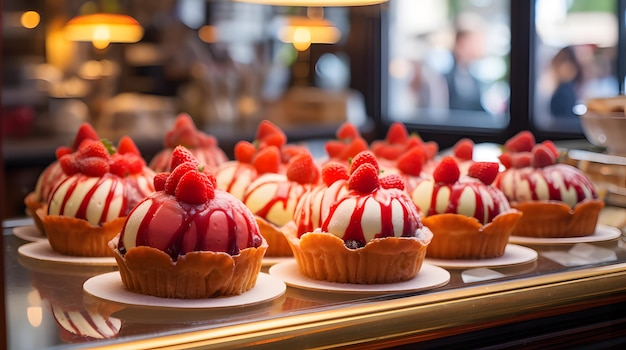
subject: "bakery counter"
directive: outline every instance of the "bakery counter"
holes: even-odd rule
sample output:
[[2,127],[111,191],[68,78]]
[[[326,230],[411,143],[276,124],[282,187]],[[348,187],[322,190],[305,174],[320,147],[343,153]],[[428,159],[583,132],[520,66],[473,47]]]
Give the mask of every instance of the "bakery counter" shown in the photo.
[[529,241],[513,239],[504,256],[496,260],[451,262],[427,259],[418,277],[409,284],[386,286],[358,286],[335,284],[312,284],[299,276],[290,259],[267,260],[255,288],[239,297],[202,301],[163,300],[124,293],[115,265],[105,260],[62,261],[44,251],[48,242],[37,234],[29,219],[7,220],[3,223],[4,278],[8,349],[78,348],[169,348],[309,348],[333,346],[342,347],[377,348],[419,343],[425,348],[468,344],[492,345],[548,344],[559,336],[585,343],[619,339],[625,336],[626,282],[626,243],[621,230],[606,224],[624,226],[625,208],[605,208],[596,233],[588,239],[559,241]]

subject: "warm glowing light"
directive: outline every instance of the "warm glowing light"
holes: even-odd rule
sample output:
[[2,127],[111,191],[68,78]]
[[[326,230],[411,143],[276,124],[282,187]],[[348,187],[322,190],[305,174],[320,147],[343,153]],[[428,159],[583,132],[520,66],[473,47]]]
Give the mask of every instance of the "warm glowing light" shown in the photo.
[[20,21],[22,26],[28,29],[30,29],[34,28],[38,26],[40,22],[40,16],[38,12],[34,11],[25,11],[21,16]]
[[133,43],[138,41],[142,38],[144,31],[141,25],[133,18],[127,15],[113,14],[92,14],[90,15],[78,16],[69,21],[65,28],[66,35],[69,40],[78,41],[87,41],[92,42],[94,46],[101,49],[106,47],[111,43]]
[[208,43],[212,43],[217,42],[218,38],[218,32],[217,28],[213,25],[204,25],[199,29],[198,34],[200,39],[204,42]]
[[27,318],[30,325],[34,327],[38,327],[41,325],[43,318],[43,314],[42,307],[38,306],[30,306],[32,307],[27,307]]
[[253,3],[269,5],[282,6],[321,6],[325,7],[336,6],[362,6],[378,4],[383,3],[389,0],[234,0],[240,2]]
[[322,19],[313,19],[305,17],[292,17],[286,19],[285,24],[278,30],[278,38],[283,42],[288,43],[292,43],[297,50],[302,51],[306,50],[312,43],[331,44],[337,43],[341,37],[341,33],[338,28],[333,25],[330,21]]

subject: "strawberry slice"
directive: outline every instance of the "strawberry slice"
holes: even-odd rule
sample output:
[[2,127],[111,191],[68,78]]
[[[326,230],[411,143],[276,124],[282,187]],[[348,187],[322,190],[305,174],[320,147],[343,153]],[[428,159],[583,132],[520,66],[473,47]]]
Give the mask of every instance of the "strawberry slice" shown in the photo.
[[290,161],[287,167],[286,174],[287,178],[291,181],[297,182],[301,184],[306,184],[314,182],[317,176],[318,171],[315,165],[312,157],[310,153],[302,153],[293,157]]
[[206,174],[193,170],[185,173],[181,176],[175,190],[175,197],[180,201],[191,204],[198,205],[204,203],[215,196],[215,189],[208,178]]
[[457,159],[464,160],[473,160],[473,153],[474,143],[471,139],[463,138],[456,143],[453,147],[453,154]]
[[550,147],[544,144],[538,144],[533,147],[532,152],[532,156],[531,165],[536,168],[542,168],[556,163],[556,158],[553,152]]
[[448,184],[452,184],[459,180],[460,174],[460,170],[456,161],[452,156],[445,156],[440,162],[435,169],[433,173],[433,178],[435,182],[443,183]]
[[373,164],[369,163],[364,163],[354,170],[354,171],[350,176],[348,182],[348,188],[362,193],[370,193],[377,189],[379,185],[378,176],[378,170]]
[[380,188],[381,187],[387,189],[395,188],[397,189],[404,190],[405,186],[404,180],[403,179],[400,175],[396,174],[392,174],[383,177],[379,179]]
[[505,142],[505,147],[508,151],[515,152],[530,152],[535,144],[535,140],[534,136],[531,132],[527,130],[523,130]]
[[375,156],[371,151],[363,151],[355,155],[350,164],[349,173],[352,174],[357,168],[363,164],[369,164],[373,165],[378,174],[379,168],[378,162]]
[[495,162],[475,162],[470,165],[468,171],[468,175],[479,180],[485,184],[490,185],[494,181],[497,176],[499,172],[499,164]]
[[245,140],[241,140],[235,145],[234,150],[234,156],[236,160],[242,163],[252,163],[252,159],[253,159],[256,152],[256,147],[251,143]]
[[409,138],[409,134],[404,124],[400,122],[393,122],[390,126],[387,132],[386,137],[386,141],[390,144],[406,144]]
[[268,173],[276,173],[278,172],[281,160],[280,149],[276,146],[268,146],[258,151],[252,161],[252,164],[256,169],[259,174]]
[[424,154],[423,150],[419,147],[414,147],[399,158],[397,164],[397,168],[402,172],[409,175],[415,176],[419,176],[421,172],[424,160]]
[[327,162],[322,168],[321,174],[323,182],[328,186],[329,186],[336,181],[341,180],[346,180],[349,178],[348,171],[347,167],[343,164],[338,162]]

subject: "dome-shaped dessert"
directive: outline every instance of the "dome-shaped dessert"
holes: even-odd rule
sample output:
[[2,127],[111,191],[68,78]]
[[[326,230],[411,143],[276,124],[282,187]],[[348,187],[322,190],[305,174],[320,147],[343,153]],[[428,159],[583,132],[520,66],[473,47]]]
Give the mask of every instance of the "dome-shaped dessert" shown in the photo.
[[263,238],[253,215],[243,203],[228,193],[215,188],[215,179],[212,173],[204,169],[186,149],[177,146],[172,156],[171,173],[160,173],[155,178],[155,192],[141,201],[130,213],[119,236],[109,244],[119,265],[123,283],[131,291],[160,297],[181,298],[202,298],[240,294],[254,287],[267,245]]

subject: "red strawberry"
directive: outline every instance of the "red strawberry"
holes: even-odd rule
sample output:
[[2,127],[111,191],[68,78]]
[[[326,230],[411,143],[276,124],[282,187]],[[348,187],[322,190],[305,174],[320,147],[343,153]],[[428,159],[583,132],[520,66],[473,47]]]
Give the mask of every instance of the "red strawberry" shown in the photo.
[[345,180],[349,178],[348,171],[347,167],[344,164],[336,162],[327,162],[322,168],[321,176],[324,183],[329,186],[333,183],[338,180]]
[[110,158],[110,154],[103,142],[99,141],[89,140],[84,140],[81,144],[77,152],[77,157],[80,158],[94,157],[106,159]]
[[271,145],[280,148],[286,144],[287,140],[287,138],[285,134],[281,131],[271,134],[270,134],[261,139],[258,139],[259,144],[259,148],[264,148]]
[[388,144],[386,141],[377,140],[372,142],[370,149],[377,157],[383,158],[389,160],[395,160],[399,158],[404,152],[407,149],[405,144]]
[[118,141],[117,152],[120,154],[129,154],[141,155],[140,151],[139,150],[133,140],[128,136],[124,136]]
[[56,159],[60,159],[64,155],[73,153],[74,150],[71,148],[67,146],[61,146],[57,148],[55,152]]
[[523,130],[505,142],[505,147],[508,151],[515,152],[530,152],[535,143],[535,139],[533,134],[527,130]]
[[176,146],[172,152],[170,169],[174,169],[181,164],[189,162],[193,163],[197,167],[199,164],[197,160],[190,150],[183,146]]
[[[269,143],[279,147],[286,143],[286,136],[283,131],[275,124],[268,120],[263,120],[258,124],[255,140],[259,141],[264,140],[270,136],[276,138],[276,140],[284,139],[285,143],[284,141],[280,144]],[[279,135],[278,137],[271,135]]]
[[85,122],[81,124],[74,139],[73,143],[71,147],[72,149],[77,150],[82,142],[85,140],[93,140],[97,141],[99,138],[95,130],[90,124]]
[[281,160],[281,157],[279,148],[275,146],[268,146],[258,151],[253,159],[252,163],[255,168],[259,174],[268,173],[276,173],[278,172]]
[[433,141],[423,142],[423,147],[427,158],[425,159],[432,159],[438,153],[439,147],[437,143]]
[[197,171],[197,165],[191,162],[187,162],[179,165],[172,170],[166,181],[165,186],[165,192],[171,195],[175,195],[177,186],[180,179],[185,173],[192,171]]
[[402,190],[404,190],[405,186],[404,180],[403,179],[400,175],[396,174],[392,174],[383,177],[379,179],[379,183],[381,187],[387,189],[394,188]]
[[281,149],[281,162],[286,164],[287,163],[294,157],[299,154],[304,153],[309,153],[309,149],[304,146],[297,145],[291,144],[285,144]]
[[377,189],[379,185],[378,176],[378,170],[373,164],[369,163],[364,163],[354,170],[354,171],[350,176],[348,182],[348,188],[351,190],[355,190],[362,193],[368,193],[372,192]]
[[371,164],[376,169],[377,175],[379,170],[379,166],[374,154],[370,151],[363,151],[355,155],[350,164],[349,173],[352,174],[357,168],[363,164]]
[[215,189],[205,174],[197,171],[189,171],[182,175],[175,189],[175,195],[178,200],[187,203],[197,205],[204,203],[215,196]]
[[404,144],[408,141],[409,135],[408,137],[408,132],[404,124],[400,122],[395,122],[390,125],[386,135],[386,139],[389,144]]
[[346,160],[357,155],[358,153],[363,151],[368,150],[368,145],[366,141],[360,137],[352,139],[352,140],[342,151],[339,158]]
[[536,168],[542,168],[556,163],[556,158],[553,153],[551,149],[547,146],[543,144],[538,144],[533,147],[532,152],[532,156],[531,165]]
[[330,158],[339,158],[346,147],[346,144],[342,141],[334,140],[330,140],[326,142],[324,146],[327,154]]
[[422,146],[424,142],[423,141],[417,134],[411,134],[408,139],[406,143],[406,149],[411,148],[415,146]]
[[560,155],[560,153],[557,147],[553,142],[549,140],[546,140],[541,143],[541,144],[547,147],[551,151],[555,158],[556,159],[558,159]]
[[88,176],[96,177],[100,177],[109,172],[109,167],[108,160],[100,157],[80,157],[82,158],[77,158],[76,163],[80,172]]
[[402,172],[406,174],[414,176],[418,176],[421,172],[423,164],[424,159],[424,155],[423,150],[419,147],[414,147],[399,158],[397,164],[397,168]]
[[507,152],[503,153],[498,157],[498,158],[504,167],[507,168],[507,169],[512,167],[512,158],[511,153]]
[[360,133],[357,127],[353,124],[349,122],[346,122],[339,127],[336,132],[336,136],[338,140],[351,140],[356,138],[360,138]]
[[473,154],[474,143],[471,139],[463,138],[456,143],[453,147],[453,153],[455,157],[461,160],[472,160]]
[[302,153],[293,157],[290,161],[287,167],[286,174],[287,178],[291,181],[297,182],[302,184],[313,183],[316,178],[317,170],[312,157],[310,153]]
[[435,182],[439,182],[449,184],[453,184],[459,179],[460,175],[460,170],[455,160],[452,156],[445,156],[440,162],[435,169],[433,173],[433,178]]
[[111,158],[109,162],[109,172],[116,175],[121,177],[125,177],[129,172],[129,161],[128,157],[123,156],[122,154],[116,153]]
[[247,141],[242,140],[237,143],[234,148],[234,156],[236,160],[242,163],[251,163],[254,156],[256,152],[256,147],[251,143]]
[[532,160],[532,156],[531,152],[519,152],[517,153],[512,153],[511,156],[511,166],[514,168],[520,168],[527,167],[531,166]]
[[74,155],[70,153],[63,156],[59,158],[59,163],[64,173],[69,176],[75,174],[79,172],[79,169]]
[[170,173],[164,173],[166,172],[162,173],[157,173],[154,178],[153,181],[154,186],[156,191],[161,191],[165,190],[165,186],[168,176],[169,178]]
[[499,172],[499,164],[495,162],[475,162],[470,165],[468,172],[468,176],[478,179],[486,185],[490,185],[494,181],[497,176]]
[[127,154],[129,153],[123,155],[126,159],[127,157],[128,169],[128,173],[131,174],[137,174],[143,171],[145,165],[146,165],[145,161],[141,156],[134,154]]
[[174,148],[179,145],[183,145],[189,148],[195,148],[197,145],[197,134],[199,133],[191,116],[185,113],[180,113],[177,118],[174,125],[171,130],[166,133],[164,145],[169,148]]

